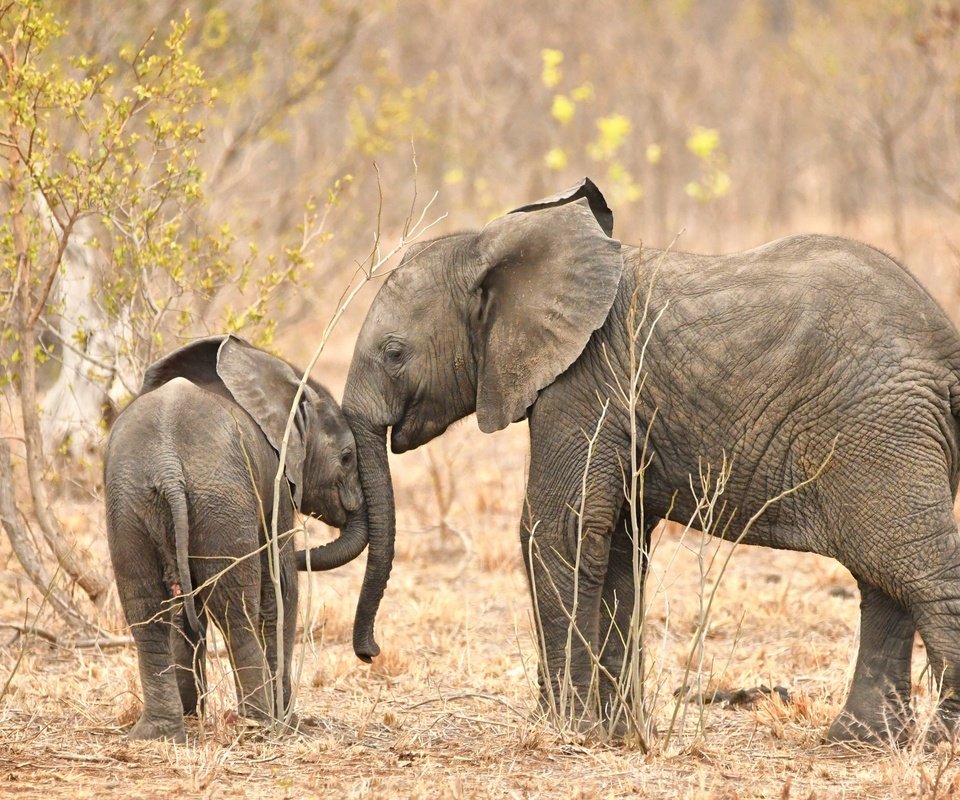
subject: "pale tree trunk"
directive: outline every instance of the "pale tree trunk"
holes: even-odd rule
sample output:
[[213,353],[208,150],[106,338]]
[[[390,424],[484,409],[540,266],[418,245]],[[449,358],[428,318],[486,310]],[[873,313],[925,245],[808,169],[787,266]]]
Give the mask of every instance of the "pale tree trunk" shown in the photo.
[[[87,219],[81,219],[75,225],[68,244],[63,251],[62,267],[54,287],[60,316],[57,324],[46,329],[57,338],[60,371],[56,380],[45,392],[40,402],[41,422],[45,451],[51,453],[63,449],[72,457],[80,457],[101,450],[103,435],[102,423],[105,408],[111,403],[111,388],[120,388],[115,394],[132,394],[135,390],[123,378],[121,371],[130,372],[128,361],[119,355],[120,337],[115,329],[119,323],[110,319],[96,299],[105,266],[105,256],[89,242],[95,238],[93,228]],[[39,194],[34,203],[47,222],[52,234],[58,238],[64,234]]]
[[[34,513],[44,539],[62,569],[82,588],[95,604],[101,604],[106,597],[107,581],[94,567],[90,558],[67,539],[52,509],[44,480],[43,446],[39,420],[37,390],[37,323],[45,307],[65,249],[77,218],[72,216],[62,227],[57,249],[40,281],[36,298],[26,206],[31,193],[29,176],[17,149],[12,147],[7,174],[11,206],[9,211],[15,251],[18,261],[18,282],[13,299],[20,357],[19,391],[28,480]],[[13,142],[19,139],[19,129],[14,119],[10,132]],[[8,519],[18,519],[14,513],[3,515]],[[49,585],[40,585],[45,592]],[[5,470],[5,477],[13,475]]]

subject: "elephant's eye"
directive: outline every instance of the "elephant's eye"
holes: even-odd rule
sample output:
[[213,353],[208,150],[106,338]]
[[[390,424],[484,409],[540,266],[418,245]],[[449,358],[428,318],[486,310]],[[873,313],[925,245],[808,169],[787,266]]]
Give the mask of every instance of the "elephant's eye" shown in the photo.
[[392,343],[385,347],[382,355],[384,366],[392,371],[396,370],[402,365],[403,359],[403,350],[398,344]]
[[340,464],[344,469],[348,469],[354,464],[354,452],[349,448],[345,448],[340,455]]

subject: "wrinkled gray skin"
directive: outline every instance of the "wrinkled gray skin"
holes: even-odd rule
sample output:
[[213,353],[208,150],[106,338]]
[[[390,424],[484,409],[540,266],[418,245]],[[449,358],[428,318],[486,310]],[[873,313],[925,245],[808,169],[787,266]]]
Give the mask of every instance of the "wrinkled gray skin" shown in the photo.
[[[272,712],[267,687],[277,669],[276,627],[278,612],[265,549],[251,557],[265,543],[270,524],[279,449],[301,375],[287,364],[233,336],[204,338],[172,353],[148,368],[140,394],[120,415],[111,431],[104,463],[108,541],[121,603],[137,646],[144,705],[140,719],[128,735],[131,739],[168,738],[185,741],[183,714],[199,714],[205,686],[204,661],[207,620],[211,618],[224,635],[235,674],[240,714],[256,719],[282,718],[286,709]],[[315,568],[331,568],[356,557],[367,541],[353,436],[335,400],[312,380],[305,387],[288,443],[279,507],[279,533],[293,528],[294,506],[339,528],[350,522],[342,536],[314,557]],[[290,702],[289,672],[296,621],[297,581],[291,540],[287,539],[280,548],[283,607],[284,705]],[[183,613],[171,620],[172,599],[182,594]]]
[[[574,590],[573,560],[588,436],[596,429],[602,399],[611,401],[591,462],[576,623],[597,651],[603,640],[602,664],[616,676],[625,656],[611,625],[624,632],[637,591],[631,566],[635,546],[628,527],[621,464],[630,464],[630,421],[612,386],[630,386],[630,311],[650,296],[650,318],[639,327],[639,342],[650,336],[645,357],[646,380],[635,414],[639,437],[652,461],[644,479],[643,515],[648,533],[659,518],[692,519],[695,505],[689,482],[706,464],[731,466],[725,493],[727,538],[737,538],[766,501],[820,474],[816,480],[770,506],[749,530],[744,542],[834,556],[856,576],[861,592],[861,637],[853,683],[843,711],[829,729],[829,739],[875,741],[901,737],[909,720],[910,659],[915,630],[925,642],[934,675],[943,677],[942,732],[952,730],[960,710],[960,542],[952,511],[958,479],[960,339],[950,320],[907,271],[881,252],[856,242],[824,236],[793,236],[732,256],[704,256],[624,247],[610,238],[613,218],[597,188],[590,181],[497,219],[479,232],[457,234],[413,246],[377,294],[358,338],[342,404],[357,440],[370,539],[367,570],[357,613],[353,647],[364,661],[378,654],[372,624],[390,571],[394,536],[394,507],[385,446],[388,427],[394,453],[420,446],[472,411],[487,433],[528,416],[531,451],[521,546],[529,577],[536,581],[543,630],[541,680],[559,686]],[[591,670],[586,650],[574,636],[571,683],[585,696]]]

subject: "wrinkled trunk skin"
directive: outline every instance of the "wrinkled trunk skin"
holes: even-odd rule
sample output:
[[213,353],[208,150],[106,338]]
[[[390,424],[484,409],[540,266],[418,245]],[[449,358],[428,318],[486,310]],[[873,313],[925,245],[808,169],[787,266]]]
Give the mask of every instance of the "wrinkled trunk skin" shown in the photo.
[[362,505],[359,509],[351,514],[339,537],[334,541],[302,551],[297,551],[295,555],[297,570],[302,571],[324,571],[337,568],[355,559],[367,545],[368,539],[367,514],[366,505]]
[[353,430],[357,446],[360,476],[366,506],[369,538],[369,550],[366,569],[356,612],[353,641],[355,654],[363,661],[368,663],[381,651],[374,638],[375,618],[390,575],[394,554],[395,532],[395,511],[392,485],[386,447],[386,426],[372,425],[363,417],[351,412],[353,408],[344,394],[344,412]]

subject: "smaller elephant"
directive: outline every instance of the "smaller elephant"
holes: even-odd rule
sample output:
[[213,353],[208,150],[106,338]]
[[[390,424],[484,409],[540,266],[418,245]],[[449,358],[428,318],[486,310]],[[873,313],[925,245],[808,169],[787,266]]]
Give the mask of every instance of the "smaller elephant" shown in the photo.
[[312,564],[326,570],[353,559],[367,542],[353,435],[337,403],[324,388],[311,381],[305,384],[287,442],[278,518],[283,638],[283,703],[274,700],[271,689],[278,669],[277,633],[278,607],[268,561],[268,542],[280,452],[289,413],[298,389],[300,373],[283,361],[231,335],[196,340],[148,367],[139,396],[120,414],[109,436],[104,465],[107,537],[121,604],[137,645],[144,708],[128,738],[185,740],[184,715],[202,713],[206,624],[210,618],[224,635],[235,676],[240,715],[263,721],[285,718],[291,698],[289,673],[296,622],[297,581],[291,537],[281,535],[293,528],[295,508],[345,530]]

